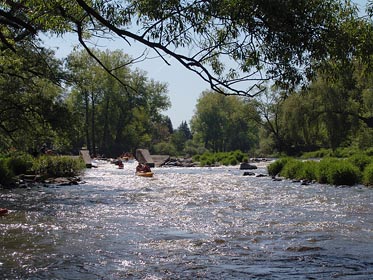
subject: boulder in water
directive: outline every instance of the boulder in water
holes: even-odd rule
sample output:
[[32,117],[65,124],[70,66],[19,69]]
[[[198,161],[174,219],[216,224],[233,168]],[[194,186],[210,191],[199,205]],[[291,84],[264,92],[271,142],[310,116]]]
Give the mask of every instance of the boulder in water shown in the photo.
[[240,164],[240,170],[250,170],[257,169],[257,166],[255,165],[253,165],[247,162],[244,162]]

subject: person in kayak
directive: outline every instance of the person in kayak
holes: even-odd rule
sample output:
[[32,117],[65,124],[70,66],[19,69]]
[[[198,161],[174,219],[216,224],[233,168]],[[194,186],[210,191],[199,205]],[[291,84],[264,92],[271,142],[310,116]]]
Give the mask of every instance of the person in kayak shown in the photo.
[[145,164],[143,164],[139,162],[136,168],[136,172],[151,172],[151,170],[149,166]]

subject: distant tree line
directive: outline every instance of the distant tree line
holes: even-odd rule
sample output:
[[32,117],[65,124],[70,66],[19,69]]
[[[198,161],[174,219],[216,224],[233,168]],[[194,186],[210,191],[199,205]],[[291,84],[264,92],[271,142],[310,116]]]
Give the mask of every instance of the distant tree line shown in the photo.
[[333,73],[320,72],[315,80],[307,88],[289,92],[274,88],[269,88],[260,98],[258,109],[261,116],[259,124],[262,128],[262,137],[267,140],[261,142],[263,151],[271,152],[275,151],[287,154],[295,154],[322,149],[328,149],[335,150],[340,147],[348,147],[363,150],[373,146],[373,108],[372,73],[369,65],[356,59],[340,68],[336,67],[336,62],[327,62],[335,66]]

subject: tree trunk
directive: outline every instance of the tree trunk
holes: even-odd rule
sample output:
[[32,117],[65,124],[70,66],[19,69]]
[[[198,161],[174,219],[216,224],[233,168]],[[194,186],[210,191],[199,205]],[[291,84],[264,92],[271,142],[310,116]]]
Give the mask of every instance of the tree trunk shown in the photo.
[[105,109],[103,134],[102,141],[102,152],[105,154],[109,153],[108,152],[108,146],[109,124],[109,120],[108,122],[109,116],[109,107],[110,101],[108,97],[106,100]]
[[91,123],[92,139],[92,151],[93,157],[95,157],[97,156],[96,145],[95,128],[95,102],[94,98],[93,93],[91,93],[92,111]]
[[89,127],[89,102],[88,93],[85,92],[84,94],[85,106],[85,126],[86,142],[87,148],[90,152],[91,150],[90,140]]

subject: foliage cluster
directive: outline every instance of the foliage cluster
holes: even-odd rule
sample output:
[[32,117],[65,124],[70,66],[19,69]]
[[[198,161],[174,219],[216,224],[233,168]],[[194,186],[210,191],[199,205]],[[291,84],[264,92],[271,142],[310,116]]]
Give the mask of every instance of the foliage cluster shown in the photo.
[[274,176],[278,175],[289,160],[291,160],[291,158],[285,157],[277,160],[269,165],[268,165],[267,169],[270,176]]
[[6,157],[7,165],[14,175],[15,174],[25,174],[29,171],[31,170],[33,163],[34,159],[30,154],[22,152],[16,151],[12,151],[8,153],[7,152]]
[[184,150],[182,151],[188,156],[190,156],[201,155],[209,151],[208,150],[203,144],[199,142],[194,139],[186,141]]
[[[160,112],[170,106],[166,85],[147,78],[146,73],[138,70],[133,70],[128,66],[132,58],[120,51],[104,51],[94,50],[95,56],[105,63],[106,67],[114,70],[109,74],[99,65],[97,61],[84,51],[71,52],[67,60],[67,67],[72,79],[72,89],[67,100],[71,112],[75,112],[76,133],[75,138],[79,136],[77,143],[85,143],[93,155],[100,154],[114,157],[126,151],[134,151],[135,147],[148,147],[168,137],[170,133],[168,121]],[[113,77],[114,73],[119,80]]]
[[[10,0],[3,3],[0,9],[5,20],[0,29],[0,57],[2,70],[0,74],[0,149],[6,149],[14,145],[19,149],[36,154],[43,143],[60,152],[76,152],[84,145],[95,155],[115,156],[142,147],[157,153],[197,155],[207,150],[214,152],[229,152],[237,149],[257,154],[257,149],[268,154],[298,155],[302,152],[324,148],[316,157],[334,156],[343,157],[352,155],[339,147],[373,148],[373,97],[372,93],[373,77],[371,69],[372,49],[372,28],[372,5],[366,17],[361,17],[351,1],[319,0],[283,1],[272,10],[265,1],[256,1],[254,6],[243,0],[228,1],[223,5],[218,1],[124,1],[120,6],[114,1],[44,1],[38,0],[18,2]],[[185,121],[174,132],[170,119],[162,114],[170,106],[166,84],[151,80],[140,70],[131,68],[134,63],[146,58],[150,48],[161,56],[173,58],[208,83],[213,90],[203,92],[197,103],[195,113],[190,123],[191,131]],[[141,57],[133,58],[120,51],[96,50],[89,47],[88,40],[97,35],[101,40],[110,39],[113,33],[125,44],[135,40],[147,48]],[[77,48],[64,60],[57,59],[54,52],[44,46],[39,37],[44,33],[61,36],[65,34],[76,35],[83,50]],[[180,54],[178,47],[188,48],[188,55]],[[309,81],[308,87],[297,87],[304,80]],[[269,80],[275,81],[273,85],[265,84]],[[243,99],[241,95],[252,99]]]
[[[50,0],[21,1],[7,0],[2,3],[1,10],[4,20],[1,30],[0,48],[14,50],[17,44],[26,40],[38,40],[41,33],[56,34],[60,36],[69,32],[76,37],[84,48],[89,49],[88,39],[100,37],[100,43],[111,40],[114,35],[124,46],[131,46],[133,40],[140,42],[148,54],[150,48],[166,60],[165,55],[174,59],[186,68],[207,81],[214,90],[222,93],[224,88],[237,94],[253,96],[263,82],[270,79],[282,85],[292,87],[313,74],[312,66],[327,57],[338,57],[352,54],[351,44],[361,38],[358,42],[365,46],[362,35],[344,30],[344,26],[358,26],[362,21],[357,16],[356,9],[349,1],[321,0],[275,1],[271,8],[266,1],[237,0],[233,1],[176,1],[172,0],[156,1],[117,1],[84,0],[70,1]],[[179,51],[180,46],[188,49],[187,55]],[[108,72],[114,69],[106,66]]]
[[36,158],[33,163],[32,170],[37,174],[39,174],[45,177],[65,177],[74,176],[78,174],[78,173],[85,168],[85,164],[83,160],[79,157],[63,156],[53,156],[43,155]]
[[367,166],[366,167],[363,172],[363,184],[369,186],[373,186],[373,163],[372,163]]
[[226,152],[220,152],[216,153],[206,152],[201,155],[195,155],[193,158],[194,161],[199,162],[200,166],[207,166],[224,165],[228,166],[229,165],[236,165],[248,159],[248,157],[246,154],[239,150],[234,150],[236,151]]
[[14,174],[8,164],[8,160],[5,158],[0,158],[0,185],[6,186],[10,184],[14,175]]
[[270,149],[290,155],[298,156],[305,151],[304,157],[309,158],[313,157],[318,158],[327,156],[338,157],[348,157],[360,150],[365,150],[373,147],[373,97],[371,89],[373,84],[373,76],[368,64],[361,61],[359,57],[355,57],[346,62],[330,60],[325,62],[323,69],[319,71],[308,87],[295,91],[287,91],[280,88],[273,87],[260,96],[258,110],[261,116],[261,124],[266,141],[272,140]]
[[[355,147],[339,147],[333,150],[333,149],[322,148],[318,150],[310,152],[306,152],[302,153],[301,158],[305,159],[316,158],[332,157],[341,158],[346,158],[360,153],[359,149]],[[368,155],[368,149],[363,152]]]
[[210,91],[206,91],[202,93],[197,101],[196,110],[191,122],[191,128],[194,140],[202,143],[209,151],[216,152],[224,152],[238,150],[247,151],[256,149],[259,141],[258,136],[258,127],[255,121],[259,116],[255,109],[256,103],[234,96],[222,96]]
[[35,158],[26,153],[20,153],[15,153],[0,155],[0,185],[7,186],[11,185],[15,176],[28,173],[41,175],[44,177],[64,177],[75,176],[85,168],[85,164],[80,157],[60,156],[53,156],[43,155]]
[[359,153],[347,158],[334,158],[328,157],[324,158],[319,161],[309,160],[300,160],[292,158],[282,158],[272,163],[268,166],[268,173],[272,176],[278,175],[287,178],[292,179],[314,181],[324,184],[341,185],[353,185],[358,184],[373,185],[373,157],[363,153]]
[[[155,154],[165,154],[173,156],[177,156],[183,154],[187,154],[191,155],[191,151],[193,156],[194,152],[190,149],[190,145],[192,141],[192,135],[188,125],[186,121],[182,121],[180,125],[176,130],[170,131],[170,136],[163,139],[158,139],[162,141],[154,143],[150,150]],[[187,149],[187,144],[189,146]],[[168,137],[168,141],[166,141],[167,139]],[[172,123],[171,126],[172,128]]]
[[31,170],[33,162],[32,156],[26,153],[18,152],[12,152],[5,154],[0,155],[0,185],[7,186],[12,183],[13,177],[20,174],[24,174]]

